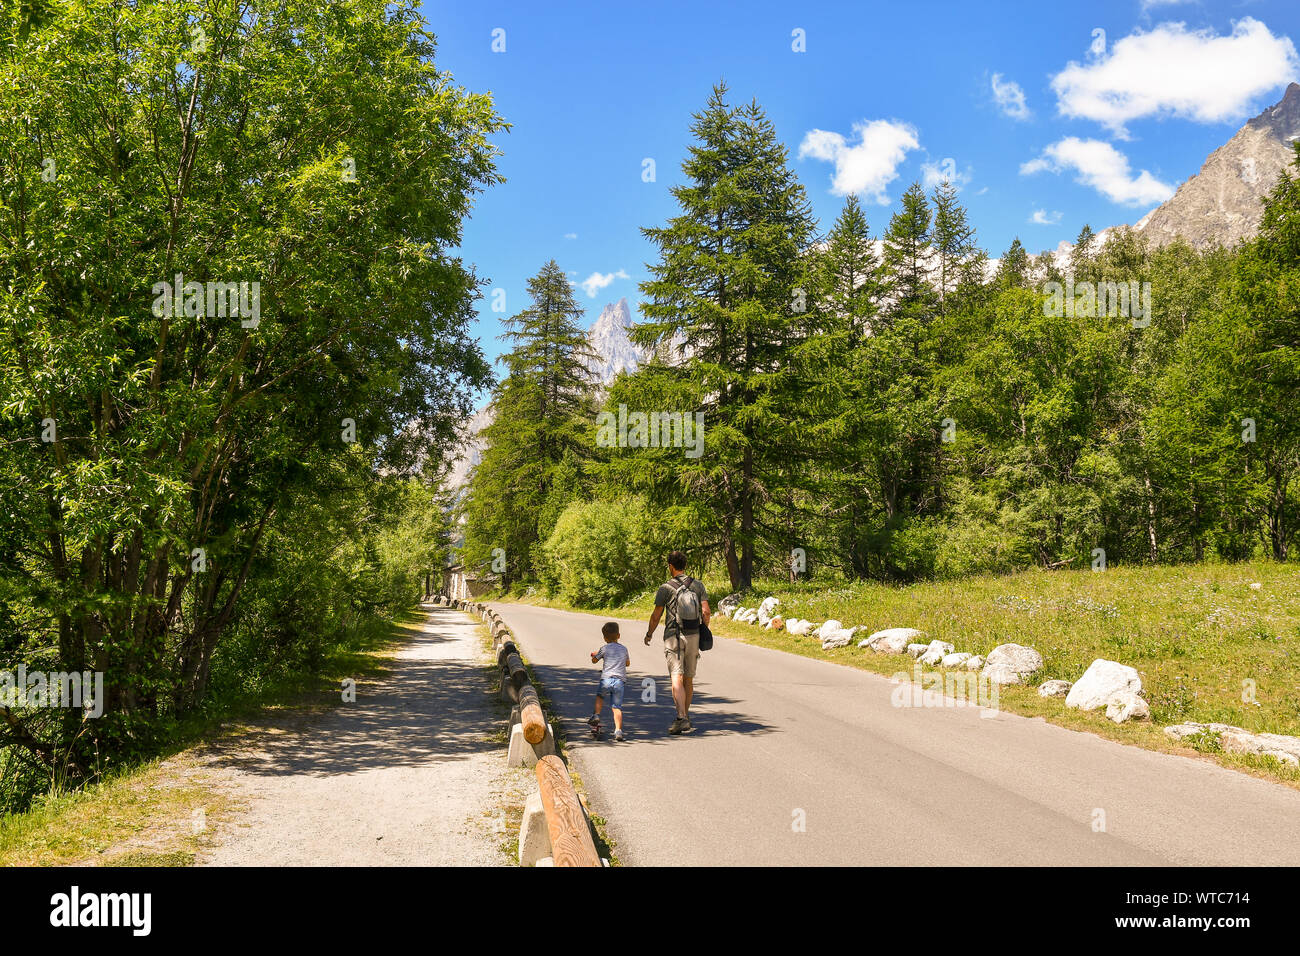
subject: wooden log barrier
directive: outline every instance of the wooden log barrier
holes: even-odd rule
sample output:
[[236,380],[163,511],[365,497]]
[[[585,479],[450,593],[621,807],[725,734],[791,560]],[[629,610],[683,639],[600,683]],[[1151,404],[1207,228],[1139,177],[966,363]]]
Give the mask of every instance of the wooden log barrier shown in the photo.
[[[504,671],[507,679],[513,686],[514,692],[511,696],[518,702],[520,692],[523,686],[530,683],[529,677],[520,657],[516,652],[506,656]],[[529,741],[535,743],[538,741]]]
[[512,654],[517,654],[518,650],[512,641],[506,641],[502,646],[498,652],[498,664],[504,671],[506,668],[506,659]]
[[546,737],[547,727],[538,696],[531,683],[525,683],[518,691],[518,703],[520,711],[520,718],[524,731],[525,740],[532,745],[540,744]]
[[602,865],[591,835],[589,827],[566,767],[558,756],[543,756],[536,765],[536,773],[551,842],[553,864],[557,867],[598,867]]

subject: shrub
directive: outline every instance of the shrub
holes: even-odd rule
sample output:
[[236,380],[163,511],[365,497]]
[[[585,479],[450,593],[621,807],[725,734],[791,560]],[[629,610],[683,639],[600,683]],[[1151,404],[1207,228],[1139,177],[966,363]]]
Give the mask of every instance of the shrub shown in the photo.
[[649,512],[643,499],[631,498],[617,501],[572,502],[561,513],[551,534],[543,546],[541,577],[575,605],[585,607],[606,606],[621,603],[652,580],[662,555],[651,541]]

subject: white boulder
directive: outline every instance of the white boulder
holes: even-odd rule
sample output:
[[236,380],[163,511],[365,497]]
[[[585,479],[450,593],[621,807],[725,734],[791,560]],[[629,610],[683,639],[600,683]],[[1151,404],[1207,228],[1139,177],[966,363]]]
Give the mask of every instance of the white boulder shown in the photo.
[[766,627],[771,619],[777,615],[779,607],[779,600],[775,597],[770,596],[762,601],[757,611],[758,623],[762,626]]
[[1131,719],[1150,719],[1149,707],[1146,701],[1136,693],[1131,691],[1125,691],[1116,695],[1106,705],[1106,717],[1117,723],[1122,723]]
[[1266,733],[1254,733],[1239,727],[1218,723],[1205,723],[1189,722],[1164,728],[1166,734],[1179,739],[1201,734],[1217,734],[1222,751],[1233,753],[1245,753],[1269,756],[1291,765],[1300,765],[1300,737]]
[[1220,723],[1209,723],[1188,722],[1171,726],[1163,728],[1166,734],[1180,740],[1197,735],[1214,733],[1221,734],[1226,731],[1242,729]]
[[1067,707],[1088,711],[1107,706],[1114,700],[1126,699],[1128,695],[1141,695],[1142,685],[1138,672],[1132,667],[1104,659],[1097,659],[1092,662],[1078,681],[1073,684],[1066,698]]
[[953,668],[961,666],[967,660],[972,656],[969,652],[957,652],[955,653],[949,653],[944,656],[940,662],[940,666],[947,668]]
[[937,666],[947,655],[952,653],[955,649],[953,644],[936,639],[930,642],[926,649],[918,658],[921,663],[928,666]]
[[966,660],[963,664],[964,668],[968,670],[979,670],[985,665],[985,658],[980,655],[974,655]]
[[868,648],[879,653],[902,654],[906,651],[914,635],[921,634],[910,629],[900,628],[874,633],[860,643],[859,646]]
[[898,649],[889,652],[900,653],[908,644],[917,642],[926,637],[925,633],[913,628],[898,627],[881,630],[873,633],[866,638],[864,646],[875,648],[877,641],[888,641],[893,645],[897,645]]
[[807,636],[813,631],[816,625],[812,621],[800,619],[792,619],[786,623],[786,629],[788,633],[798,636]]
[[912,658],[918,658],[928,650],[928,644],[912,643],[907,645],[906,651]]
[[1019,684],[1042,668],[1044,662],[1041,655],[1033,648],[1013,643],[998,645],[988,655],[981,674],[996,684]]
[[856,627],[850,628],[844,628],[839,621],[831,620],[822,625],[818,632],[821,640],[823,649],[829,649],[846,646],[851,641],[853,636],[860,628]]
[[1062,697],[1068,694],[1072,685],[1069,681],[1054,679],[1043,682],[1038,689],[1039,696],[1051,698],[1056,697]]

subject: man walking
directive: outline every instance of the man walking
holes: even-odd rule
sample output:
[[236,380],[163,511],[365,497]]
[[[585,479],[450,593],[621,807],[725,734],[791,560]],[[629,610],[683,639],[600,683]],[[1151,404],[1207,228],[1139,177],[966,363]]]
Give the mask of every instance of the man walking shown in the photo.
[[685,574],[686,560],[683,552],[675,551],[668,556],[669,580],[656,591],[655,605],[645,637],[645,644],[649,645],[660,620],[667,609],[668,617],[665,623],[664,646],[677,715],[669,729],[671,736],[693,731],[689,716],[689,709],[693,694],[693,684],[700,652],[699,645],[701,623],[708,625],[711,615],[705,585]]

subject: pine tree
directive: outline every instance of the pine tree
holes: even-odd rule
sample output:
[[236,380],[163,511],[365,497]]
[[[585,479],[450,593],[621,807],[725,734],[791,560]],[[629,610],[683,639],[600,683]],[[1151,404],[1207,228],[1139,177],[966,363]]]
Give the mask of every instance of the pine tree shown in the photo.
[[[653,278],[642,284],[644,320],[633,329],[632,340],[649,349],[680,340],[671,362],[647,366],[621,394],[695,396],[693,408],[705,414],[707,438],[701,458],[648,456],[651,498],[661,506],[680,506],[687,496],[705,536],[699,544],[717,543],[724,556],[733,589],[747,588],[753,579],[756,548],[763,533],[761,508],[789,477],[781,463],[797,391],[790,351],[807,330],[812,279],[807,256],[814,228],[806,196],[768,119],[756,103],[735,109],[727,104],[725,86],[718,85],[690,127],[695,140],[682,167],[688,181],[671,189],[682,211],[664,226],[642,231],[660,250],[659,262],[649,267]],[[663,377],[676,383],[676,388],[655,382]]]
[[849,195],[829,235],[815,253],[818,282],[816,330],[796,347],[801,389],[794,429],[803,447],[792,459],[799,462],[805,486],[786,501],[784,526],[792,540],[798,536],[809,560],[857,574],[865,570],[858,519],[868,509],[869,479],[863,468],[864,444],[870,436],[864,421],[869,401],[861,369],[867,340],[884,332],[880,316],[881,301],[886,291],[881,263],[858,198]]
[[966,210],[958,201],[956,188],[946,179],[936,187],[931,197],[934,209],[933,226],[931,235],[937,276],[938,308],[940,313],[945,312],[949,300],[959,287],[978,281],[978,274],[972,272],[972,261],[981,258],[975,242],[975,230],[969,223]]
[[920,183],[913,183],[902,196],[902,208],[892,216],[884,237],[885,261],[894,294],[894,314],[928,319],[935,303],[935,293],[930,281],[930,275],[934,253],[931,233],[932,213]]
[[1096,235],[1088,224],[1085,224],[1078,235],[1070,255],[1070,272],[1076,282],[1089,278],[1089,268],[1095,257]]
[[849,195],[819,255],[822,284],[820,297],[823,308],[846,320],[851,344],[872,331],[879,309],[884,287],[881,265],[871,238],[866,217],[856,196]]
[[[481,462],[472,473],[467,509],[466,564],[486,564],[505,553],[504,585],[533,573],[533,548],[550,532],[544,521],[558,513],[553,501],[557,476],[568,476],[573,468],[565,463],[590,456],[587,435],[595,414],[592,393],[595,378],[587,363],[593,354],[579,320],[584,314],[563,271],[552,259],[527,284],[532,306],[509,319],[504,337],[515,345],[501,360],[509,370],[493,396],[494,420],[483,432],[486,445]],[[566,480],[562,495],[574,494]]]
[[996,282],[999,288],[1025,287],[1028,283],[1028,275],[1030,264],[1030,257],[1017,236],[1001,258],[996,278]]

